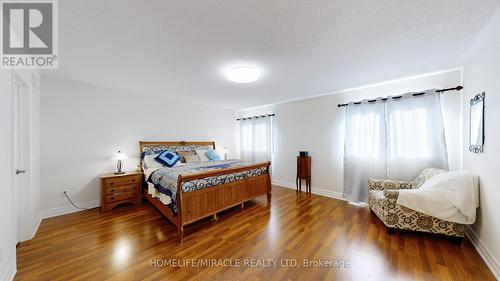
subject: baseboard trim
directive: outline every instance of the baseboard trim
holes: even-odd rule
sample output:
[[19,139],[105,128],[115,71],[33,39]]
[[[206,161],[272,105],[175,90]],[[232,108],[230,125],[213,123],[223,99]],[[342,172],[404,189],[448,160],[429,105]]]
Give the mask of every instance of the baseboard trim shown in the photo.
[[[347,201],[343,196],[342,192],[337,192],[329,190],[322,188],[311,186],[311,193],[318,195],[332,198],[340,200]],[[296,190],[296,185],[292,183],[287,182],[278,180],[273,180],[272,183],[274,185]]]
[[8,267],[6,272],[5,272],[0,280],[6,280],[10,281],[15,279],[14,278],[17,272],[16,261],[16,259],[14,258]]
[[[82,211],[84,210],[76,208],[73,206],[63,206],[61,207],[57,207],[44,210],[41,211],[40,214],[41,219],[44,219],[58,216],[72,213]],[[76,205],[80,207],[89,209],[99,207],[100,205],[100,201],[98,200],[94,200],[92,201],[80,203],[76,203]]]
[[473,230],[471,227],[467,227],[466,230],[466,234],[469,239],[477,251],[491,271],[497,280],[500,280],[500,264],[484,244]]
[[28,240],[32,239],[36,234],[41,223],[42,219],[41,213],[40,215],[39,213],[35,219],[35,221],[33,227],[33,231],[30,238]]

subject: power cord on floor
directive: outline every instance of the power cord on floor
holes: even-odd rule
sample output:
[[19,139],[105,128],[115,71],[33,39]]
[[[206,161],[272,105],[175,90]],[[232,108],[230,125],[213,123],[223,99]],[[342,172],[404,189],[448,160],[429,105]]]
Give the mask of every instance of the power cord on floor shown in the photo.
[[76,205],[74,203],[69,197],[66,191],[63,191],[64,194],[69,201],[75,208],[85,210],[90,210],[90,209],[82,207],[79,207]]

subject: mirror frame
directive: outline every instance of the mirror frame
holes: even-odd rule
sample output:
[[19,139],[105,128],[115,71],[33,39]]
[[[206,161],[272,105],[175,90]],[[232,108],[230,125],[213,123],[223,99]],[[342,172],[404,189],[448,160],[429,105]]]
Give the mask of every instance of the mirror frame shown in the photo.
[[[485,114],[484,109],[485,111],[485,92],[483,92],[483,93],[475,95],[470,101],[470,106],[469,129],[469,151],[473,152],[474,153],[482,153],[484,152],[485,132],[484,134],[485,125],[484,127],[485,119],[484,121]],[[471,142],[470,137],[472,133],[471,131],[472,129],[472,106],[481,102],[482,102],[481,114],[482,122],[482,144],[480,145],[472,145],[470,142]]]

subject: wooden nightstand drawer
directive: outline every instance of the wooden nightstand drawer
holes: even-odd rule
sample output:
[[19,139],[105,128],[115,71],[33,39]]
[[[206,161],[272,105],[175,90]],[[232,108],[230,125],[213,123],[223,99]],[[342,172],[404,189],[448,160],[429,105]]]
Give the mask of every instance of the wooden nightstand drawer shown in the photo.
[[135,191],[135,192],[140,191],[140,186],[138,183],[136,184],[121,185],[115,186],[107,186],[105,187],[105,191],[106,195],[108,195],[116,193],[123,193]]
[[141,193],[137,192],[127,192],[123,193],[117,193],[110,195],[106,195],[105,198],[105,202],[107,203],[124,200],[132,198],[135,198]]
[[141,179],[141,177],[137,175],[132,175],[134,176],[125,176],[113,178],[105,179],[104,181],[104,185],[107,187],[112,187],[131,184],[136,184],[140,183]]
[[128,172],[124,174],[108,174],[100,176],[101,182],[101,212],[111,211],[114,207],[127,203],[132,204],[140,204],[142,196],[142,180],[143,174],[140,172]]

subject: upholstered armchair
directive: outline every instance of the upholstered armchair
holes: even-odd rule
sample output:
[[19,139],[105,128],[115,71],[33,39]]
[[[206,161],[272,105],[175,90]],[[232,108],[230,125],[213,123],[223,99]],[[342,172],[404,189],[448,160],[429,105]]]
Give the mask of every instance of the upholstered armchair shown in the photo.
[[421,213],[400,205],[396,203],[401,189],[412,189],[419,188],[427,180],[436,175],[446,171],[434,168],[429,168],[420,173],[413,181],[404,181],[373,179],[369,179],[368,184],[368,201],[371,212],[377,215],[380,220],[387,226],[387,230],[389,234],[394,234],[395,229],[400,229],[442,234],[452,237],[452,242],[460,244],[465,234],[465,225],[453,222],[446,221],[433,217]]

